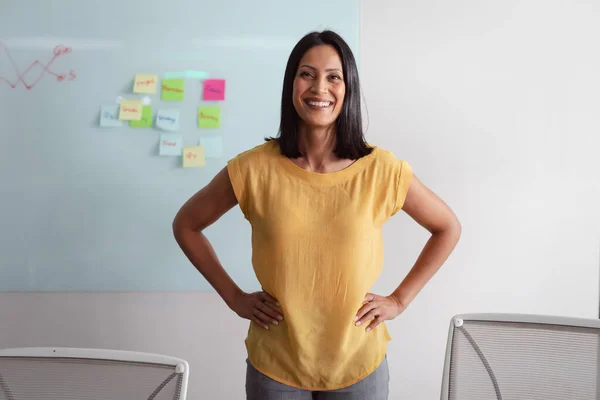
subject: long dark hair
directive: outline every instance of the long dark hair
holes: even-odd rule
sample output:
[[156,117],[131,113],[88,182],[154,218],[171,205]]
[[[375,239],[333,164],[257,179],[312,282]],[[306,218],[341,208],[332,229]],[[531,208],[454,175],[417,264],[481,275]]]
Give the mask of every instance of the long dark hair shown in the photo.
[[282,154],[290,158],[297,158],[301,156],[298,141],[298,126],[300,118],[293,104],[293,85],[299,63],[304,54],[314,46],[323,45],[330,45],[335,48],[342,62],[345,85],[345,95],[342,108],[336,122],[336,145],[334,151],[339,158],[358,159],[371,153],[372,149],[366,142],[362,126],[359,77],[355,58],[348,44],[336,33],[329,30],[320,32],[311,32],[304,36],[294,47],[289,57],[284,76],[281,105],[281,116],[279,130],[277,138],[270,137],[264,140],[277,140]]

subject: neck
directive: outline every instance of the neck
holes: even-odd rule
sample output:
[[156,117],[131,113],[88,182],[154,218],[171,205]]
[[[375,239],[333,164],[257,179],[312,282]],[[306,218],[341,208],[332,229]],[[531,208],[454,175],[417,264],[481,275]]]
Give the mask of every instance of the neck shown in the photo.
[[302,158],[306,160],[310,166],[319,169],[329,162],[337,159],[334,153],[336,142],[335,128],[333,127],[315,129],[304,126],[299,126],[299,149],[302,154]]

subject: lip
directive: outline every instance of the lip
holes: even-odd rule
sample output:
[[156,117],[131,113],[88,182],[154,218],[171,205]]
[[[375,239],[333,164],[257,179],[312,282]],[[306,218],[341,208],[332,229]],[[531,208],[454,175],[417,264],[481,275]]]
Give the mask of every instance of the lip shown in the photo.
[[303,101],[308,102],[308,101],[319,102],[327,102],[334,103],[334,101],[332,100],[322,99],[324,98],[307,97],[309,98],[304,98]]
[[[312,98],[304,98],[303,100],[306,105],[314,109],[327,109],[333,106],[335,103],[334,101],[310,97]],[[328,106],[324,107],[314,106],[308,103],[310,102],[323,102],[330,103]]]

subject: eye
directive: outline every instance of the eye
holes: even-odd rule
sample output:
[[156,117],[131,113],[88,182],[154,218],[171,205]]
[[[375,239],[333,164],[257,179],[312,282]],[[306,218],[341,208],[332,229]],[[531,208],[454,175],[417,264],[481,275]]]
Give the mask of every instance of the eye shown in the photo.
[[306,71],[301,71],[299,74],[300,77],[312,77],[312,74],[310,72]]
[[334,75],[330,75],[330,79],[335,80],[341,80],[341,77],[339,75],[335,74]]

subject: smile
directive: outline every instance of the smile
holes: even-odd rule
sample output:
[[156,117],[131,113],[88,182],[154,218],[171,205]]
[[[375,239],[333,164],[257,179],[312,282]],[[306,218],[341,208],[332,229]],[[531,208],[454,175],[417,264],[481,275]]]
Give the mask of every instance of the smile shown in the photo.
[[323,101],[304,100],[306,104],[307,104],[312,107],[315,108],[321,109],[331,107],[329,106],[333,105],[333,102]]

